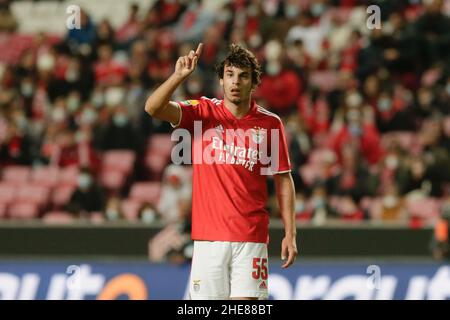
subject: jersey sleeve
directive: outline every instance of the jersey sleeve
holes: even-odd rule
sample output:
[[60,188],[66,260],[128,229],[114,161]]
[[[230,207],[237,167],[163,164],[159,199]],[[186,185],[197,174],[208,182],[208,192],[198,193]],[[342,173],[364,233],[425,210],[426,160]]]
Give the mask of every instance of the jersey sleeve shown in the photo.
[[180,118],[179,123],[175,124],[171,124],[173,128],[182,128],[186,129],[191,132],[193,132],[194,126],[194,121],[201,121],[207,117],[207,105],[203,98],[198,100],[173,101],[180,109],[181,114]]
[[278,149],[278,161],[272,169],[272,174],[277,174],[289,172],[291,171],[291,167],[286,139],[284,127],[283,123],[278,119],[275,129],[278,129],[278,146],[276,146]]

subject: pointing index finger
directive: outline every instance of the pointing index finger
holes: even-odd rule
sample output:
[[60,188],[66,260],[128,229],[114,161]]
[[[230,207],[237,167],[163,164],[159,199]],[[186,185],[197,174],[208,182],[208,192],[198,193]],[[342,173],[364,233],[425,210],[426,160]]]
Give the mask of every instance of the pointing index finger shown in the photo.
[[199,44],[196,50],[195,55],[198,57],[201,55],[203,47],[203,43],[199,43]]

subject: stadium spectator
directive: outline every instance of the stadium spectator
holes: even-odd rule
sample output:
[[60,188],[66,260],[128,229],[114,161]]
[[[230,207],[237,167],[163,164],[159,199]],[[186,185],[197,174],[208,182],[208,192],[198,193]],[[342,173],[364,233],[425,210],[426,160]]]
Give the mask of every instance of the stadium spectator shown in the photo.
[[120,198],[116,196],[112,196],[107,199],[105,207],[103,211],[106,220],[109,221],[116,221],[124,219],[124,215],[122,211],[121,206],[122,202]]
[[86,168],[82,168],[78,176],[77,185],[76,189],[73,193],[68,204],[67,205],[66,210],[70,212],[75,216],[81,218],[89,218],[93,212],[101,212],[104,208],[104,192],[98,184],[95,179],[90,170]]
[[160,200],[157,206],[158,211],[161,213],[161,219],[166,223],[181,221],[190,214],[191,206],[192,191],[191,190],[192,186],[183,168],[176,165],[170,165],[166,167],[163,176],[163,182]]

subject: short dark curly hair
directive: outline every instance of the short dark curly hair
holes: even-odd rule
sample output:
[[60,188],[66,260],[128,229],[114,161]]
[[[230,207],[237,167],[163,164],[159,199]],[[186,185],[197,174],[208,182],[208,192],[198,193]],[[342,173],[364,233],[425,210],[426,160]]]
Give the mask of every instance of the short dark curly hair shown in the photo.
[[252,76],[252,83],[255,88],[258,84],[259,86],[261,75],[261,66],[252,52],[246,49],[241,46],[236,44],[232,44],[229,48],[229,52],[223,61],[216,65],[215,69],[219,79],[223,79],[225,66],[234,66],[240,68],[250,68]]

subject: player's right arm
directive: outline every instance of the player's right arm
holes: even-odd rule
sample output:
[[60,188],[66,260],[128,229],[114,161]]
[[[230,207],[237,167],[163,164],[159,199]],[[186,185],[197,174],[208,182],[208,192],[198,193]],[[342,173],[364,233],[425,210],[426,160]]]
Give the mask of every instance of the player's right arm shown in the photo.
[[175,70],[173,74],[149,96],[145,104],[145,111],[151,116],[161,120],[168,121],[173,124],[176,124],[180,122],[181,115],[181,111],[179,107],[175,102],[171,102],[170,99],[176,89],[195,69],[197,62],[202,50],[203,45],[201,42],[194,53],[192,49],[187,56],[179,57],[176,63]]

